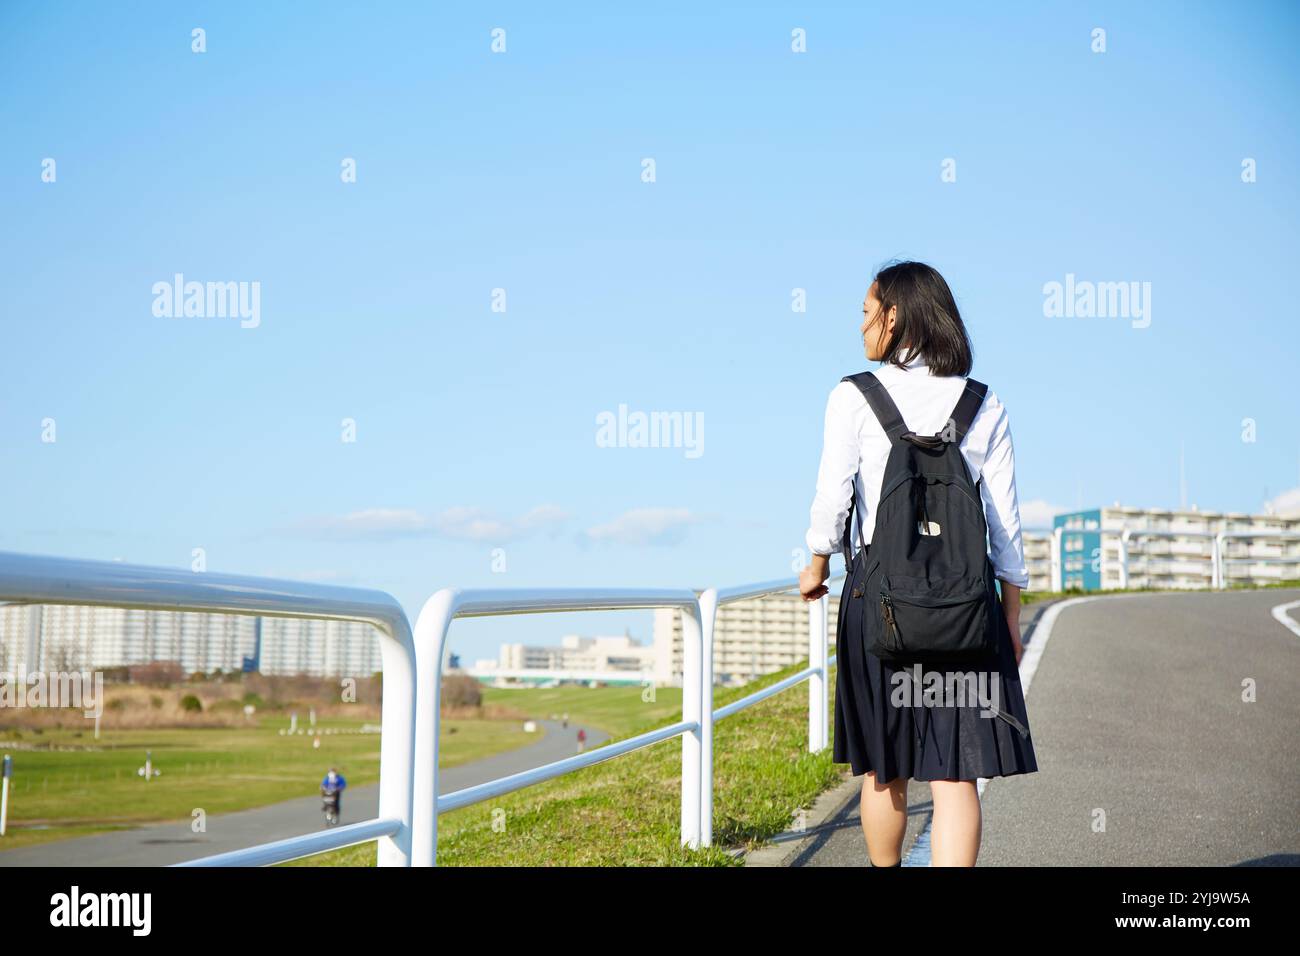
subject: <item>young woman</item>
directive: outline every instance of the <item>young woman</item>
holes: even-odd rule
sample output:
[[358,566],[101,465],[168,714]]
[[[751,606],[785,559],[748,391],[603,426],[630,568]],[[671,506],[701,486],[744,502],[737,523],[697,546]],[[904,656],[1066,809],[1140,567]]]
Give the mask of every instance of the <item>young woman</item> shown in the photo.
[[[864,775],[860,814],[872,866],[899,866],[907,821],[908,779],[929,781],[932,793],[931,853],[933,866],[974,866],[980,845],[981,818],[977,779],[1037,771],[1018,670],[1022,649],[1019,627],[1020,590],[1028,585],[1021,536],[1012,442],[1006,410],[990,388],[959,447],[974,480],[979,480],[989,535],[989,555],[1001,587],[998,646],[982,680],[997,684],[998,706],[1011,720],[998,719],[978,702],[904,705],[893,702],[898,669],[863,647],[860,630],[863,601],[850,601],[847,577],[838,620],[834,762],[851,764],[854,775]],[[884,364],[874,372],[909,428],[921,436],[941,433],[963,393],[972,364],[971,343],[948,285],[935,269],[917,262],[901,262],[880,270],[867,292],[861,329],[867,358]],[[843,380],[831,391],[825,415],[824,444],[806,541],[813,559],[800,575],[800,591],[807,602],[828,594],[829,558],[840,549],[856,481],[856,514],[853,562],[867,559],[890,441],[858,387]],[[970,677],[970,667],[950,669]]]

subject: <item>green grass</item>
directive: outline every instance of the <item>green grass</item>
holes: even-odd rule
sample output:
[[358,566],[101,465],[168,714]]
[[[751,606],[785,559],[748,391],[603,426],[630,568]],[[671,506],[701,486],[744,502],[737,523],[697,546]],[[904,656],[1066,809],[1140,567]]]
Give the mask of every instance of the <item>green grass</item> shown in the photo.
[[1148,587],[1086,591],[1077,587],[1063,591],[1021,591],[1021,606],[1047,600],[1063,599],[1084,596],[1107,596],[1131,593],[1219,593],[1219,591],[1240,591],[1300,588],[1300,579],[1287,579],[1275,583],[1259,584],[1231,584],[1222,589],[1192,589]]
[[[562,686],[553,688],[525,689],[484,687],[483,692],[483,705],[508,707],[536,718],[557,719],[567,712],[571,726],[575,724],[599,728],[614,736],[628,736],[636,727],[644,727],[648,722],[667,723],[681,711],[681,688],[643,688],[639,686],[614,686],[591,688],[576,686]],[[653,692],[654,700],[645,700]]]
[[[844,766],[832,764],[830,748],[817,755],[807,753],[807,687],[804,683],[714,725],[714,847],[693,852],[679,847],[681,742],[679,738],[480,804],[439,816],[438,863],[442,866],[702,865],[713,866],[741,865],[727,849],[754,848],[789,828],[796,812],[841,780]],[[680,714],[680,690],[665,713],[639,714],[619,706],[626,696],[641,693],[637,688],[562,688],[544,691],[491,691],[505,695],[547,694],[547,707],[516,698],[519,709],[545,717],[552,702],[558,712],[567,710],[572,721],[600,724],[594,715],[609,710],[628,719],[620,740],[672,721]],[[298,860],[284,866],[374,866],[377,858],[374,842]],[[801,662],[740,689],[715,689],[715,708],[784,678],[807,665]],[[1076,596],[1085,592],[1021,592],[1023,603]],[[833,714],[835,681],[832,667],[829,682]],[[658,704],[667,703],[666,692],[660,688]],[[1124,592],[1086,592],[1101,595]]]
[[[197,807],[209,814],[227,813],[318,793],[319,780],[331,765],[338,767],[353,787],[377,782],[380,748],[379,734],[336,734],[323,736],[320,750],[313,749],[310,736],[279,736],[280,720],[263,725],[233,728],[105,730],[96,742],[91,731],[48,730],[38,735],[27,729],[17,740],[12,730],[0,730],[0,753],[11,753],[14,763],[7,835],[0,840],[1,850],[151,823],[189,818]],[[453,766],[534,742],[538,735],[524,733],[519,721],[443,720],[440,763]],[[162,775],[146,783],[137,773],[148,749]],[[323,721],[321,727],[358,730],[363,721]]]
[[[814,755],[807,751],[807,683],[768,699],[714,725],[714,847],[693,851],[680,847],[681,738],[667,741],[511,794],[439,816],[438,862],[445,866],[705,865],[710,866],[741,865],[727,848],[753,847],[788,829],[797,811],[841,779],[842,768],[832,764],[830,749]],[[377,848],[373,842],[285,864],[291,866],[374,866]],[[715,689],[715,708],[777,681],[806,666],[804,661],[739,689]],[[647,712],[619,738],[626,738],[672,721],[680,714],[679,705],[662,714]],[[594,709],[612,704],[601,695],[591,699]],[[572,719],[583,703],[581,699],[568,709]],[[641,694],[638,688],[609,688],[624,693]],[[660,689],[658,704],[665,704],[666,694]]]

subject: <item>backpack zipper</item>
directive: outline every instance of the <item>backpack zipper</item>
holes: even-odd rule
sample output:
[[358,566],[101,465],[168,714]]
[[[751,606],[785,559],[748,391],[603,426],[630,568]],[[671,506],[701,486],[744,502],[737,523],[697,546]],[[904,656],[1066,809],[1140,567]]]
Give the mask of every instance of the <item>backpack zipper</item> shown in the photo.
[[887,633],[893,636],[889,643],[895,650],[900,649],[901,644],[898,638],[898,629],[894,615],[893,604],[888,594],[882,594],[880,601],[885,620],[887,627]]

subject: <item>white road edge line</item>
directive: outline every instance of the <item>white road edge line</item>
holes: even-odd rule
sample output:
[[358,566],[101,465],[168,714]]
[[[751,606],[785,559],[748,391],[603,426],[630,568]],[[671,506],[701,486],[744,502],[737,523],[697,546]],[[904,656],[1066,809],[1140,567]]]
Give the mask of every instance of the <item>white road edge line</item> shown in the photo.
[[[1034,626],[1033,637],[1029,645],[1025,649],[1018,667],[1023,694],[1027,697],[1033,677],[1052,633],[1055,622],[1061,611],[1070,606],[1102,599],[1102,595],[1077,597],[1055,602],[1048,607]],[[931,865],[931,832],[933,813],[902,863],[904,867],[927,867]],[[981,777],[977,782],[977,795],[981,797],[990,779]]]
[[[1051,635],[1057,616],[1067,607],[1104,598],[1150,596],[1154,593],[1168,594],[1172,592],[1143,592],[1119,593],[1108,592],[1100,595],[1077,597],[1054,603],[1044,611],[1041,620],[1035,625],[1034,638],[1023,654],[1018,668],[1021,680],[1023,693],[1027,697],[1034,674]],[[929,866],[931,862],[930,833],[933,813],[902,863],[903,866]],[[1271,614],[1276,620],[1300,637],[1300,624],[1288,616],[1287,611],[1300,607],[1300,601],[1293,601],[1271,608]],[[981,798],[990,778],[980,778],[977,782],[977,793]]]
[[1280,623],[1298,636],[1300,636],[1300,625],[1286,613],[1293,608],[1300,608],[1300,601],[1294,601],[1285,604],[1279,605],[1271,609],[1272,616]]

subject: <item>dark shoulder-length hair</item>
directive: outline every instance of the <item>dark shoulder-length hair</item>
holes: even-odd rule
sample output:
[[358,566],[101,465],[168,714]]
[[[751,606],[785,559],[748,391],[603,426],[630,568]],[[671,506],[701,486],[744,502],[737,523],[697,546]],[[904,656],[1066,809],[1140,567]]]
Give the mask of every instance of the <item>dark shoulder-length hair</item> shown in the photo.
[[955,300],[947,283],[937,270],[924,263],[898,260],[881,268],[874,277],[883,320],[893,306],[897,307],[894,334],[881,361],[902,367],[919,353],[935,376],[969,376],[973,363],[972,346]]

